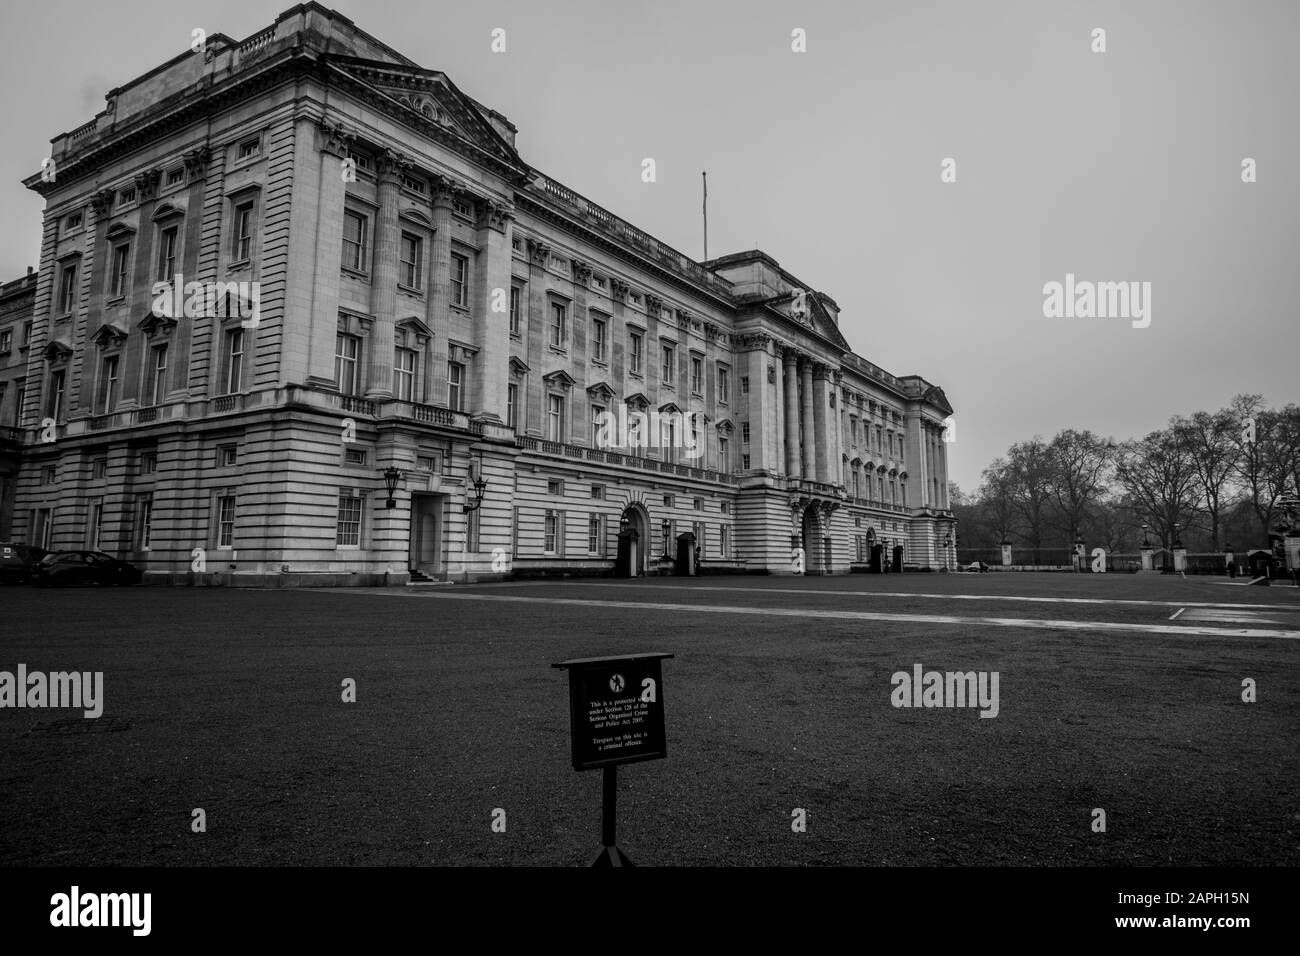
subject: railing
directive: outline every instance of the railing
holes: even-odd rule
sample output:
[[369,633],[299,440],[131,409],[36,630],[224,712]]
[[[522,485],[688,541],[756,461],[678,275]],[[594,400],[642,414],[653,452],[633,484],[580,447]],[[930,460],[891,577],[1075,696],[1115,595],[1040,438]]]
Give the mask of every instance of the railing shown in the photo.
[[135,422],[138,424],[150,423],[156,420],[158,416],[158,411],[157,407],[147,407],[139,409],[135,412]]
[[253,36],[238,47],[238,52],[241,59],[250,57],[265,50],[274,39],[275,27],[272,26]]
[[229,412],[235,410],[239,398],[238,393],[214,398],[210,402],[210,411],[214,414],[219,414]]
[[360,414],[372,416],[376,414],[376,406],[374,402],[352,396],[341,396],[340,405],[344,410],[354,414]]
[[521,449],[571,459],[602,462],[629,468],[675,475],[724,484],[737,484],[737,478],[733,475],[707,469],[667,462],[598,449],[544,440],[529,436],[516,436],[516,446]]
[[89,424],[89,429],[93,431],[100,431],[108,428],[112,422],[114,417],[111,413],[106,415],[95,416],[90,419]]
[[74,149],[97,132],[97,118],[94,118],[71,132],[70,137],[70,142]]

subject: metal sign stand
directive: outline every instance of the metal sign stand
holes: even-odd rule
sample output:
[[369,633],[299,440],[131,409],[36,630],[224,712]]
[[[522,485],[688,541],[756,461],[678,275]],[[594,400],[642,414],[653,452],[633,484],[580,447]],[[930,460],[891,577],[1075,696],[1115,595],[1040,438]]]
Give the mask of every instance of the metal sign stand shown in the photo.
[[636,867],[616,844],[616,806],[617,764],[611,764],[603,767],[602,786],[602,849],[591,865],[594,868],[617,867]]

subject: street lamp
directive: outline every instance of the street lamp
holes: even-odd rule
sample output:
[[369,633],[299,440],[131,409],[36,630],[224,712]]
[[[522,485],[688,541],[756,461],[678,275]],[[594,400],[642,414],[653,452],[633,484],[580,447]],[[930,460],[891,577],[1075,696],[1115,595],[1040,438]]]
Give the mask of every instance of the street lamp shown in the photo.
[[670,542],[670,538],[672,530],[672,522],[668,519],[664,519],[661,524],[661,529],[664,542],[664,558],[671,557]]
[[398,484],[401,480],[403,476],[403,472],[391,465],[382,473],[387,491],[387,497],[386,508],[391,509],[396,507],[395,496]]
[[478,462],[471,461],[469,469],[469,477],[470,485],[473,489],[476,497],[472,500],[467,498],[466,502],[463,506],[463,513],[468,513],[476,511],[482,506],[484,492],[488,482],[482,477],[481,456]]

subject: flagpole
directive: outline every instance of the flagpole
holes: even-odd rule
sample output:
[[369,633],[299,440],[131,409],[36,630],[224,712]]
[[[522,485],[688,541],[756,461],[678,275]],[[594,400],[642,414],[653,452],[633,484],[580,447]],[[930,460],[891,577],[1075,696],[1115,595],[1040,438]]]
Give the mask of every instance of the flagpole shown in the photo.
[[703,231],[704,259],[708,261],[707,230],[707,172],[702,172],[703,188]]

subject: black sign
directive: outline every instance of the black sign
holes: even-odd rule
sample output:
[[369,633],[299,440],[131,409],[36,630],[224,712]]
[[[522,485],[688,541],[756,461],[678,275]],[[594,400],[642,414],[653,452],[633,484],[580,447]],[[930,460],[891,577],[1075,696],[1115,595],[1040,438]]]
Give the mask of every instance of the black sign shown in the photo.
[[674,655],[661,653],[599,658],[575,659],[552,665],[558,668],[567,668],[570,673],[572,756],[574,770],[583,770],[666,757],[666,746],[661,661]]

